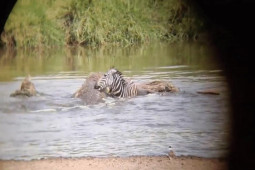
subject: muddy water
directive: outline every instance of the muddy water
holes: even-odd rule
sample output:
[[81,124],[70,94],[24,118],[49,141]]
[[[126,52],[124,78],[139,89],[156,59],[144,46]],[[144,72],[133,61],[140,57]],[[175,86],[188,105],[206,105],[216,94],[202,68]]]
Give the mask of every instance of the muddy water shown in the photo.
[[[224,75],[219,65],[213,58],[215,54],[212,49],[203,44],[162,44],[158,43],[139,47],[119,48],[81,49],[58,48],[41,51],[17,51],[13,53],[1,53],[0,62],[0,159],[28,160],[53,157],[118,156],[145,155],[166,155],[170,145],[177,155],[192,155],[206,157],[223,157],[228,153],[229,121],[229,93]],[[180,88],[180,92],[176,94],[154,94],[127,99],[117,99],[107,98],[104,103],[89,106],[85,105],[82,100],[71,98],[72,94],[80,87],[89,73],[99,71],[106,72],[112,65],[122,71],[125,76],[129,77],[138,83],[146,81],[159,80],[171,81],[174,85]],[[26,74],[31,74],[36,88],[41,94],[35,97],[25,98],[19,97],[15,98],[9,97],[10,93],[18,89],[22,80]],[[206,95],[195,93],[199,90],[203,90],[209,88],[217,88],[221,95]]]

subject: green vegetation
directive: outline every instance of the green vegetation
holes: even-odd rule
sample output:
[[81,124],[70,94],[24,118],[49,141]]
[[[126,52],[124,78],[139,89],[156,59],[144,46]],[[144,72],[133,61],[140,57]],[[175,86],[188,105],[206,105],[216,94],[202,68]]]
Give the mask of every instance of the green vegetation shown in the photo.
[[[174,0],[70,0],[66,1],[58,0],[45,0],[41,1],[35,0],[18,0],[5,26],[5,31],[1,37],[2,41],[6,44],[14,44],[19,47],[35,47],[61,45],[80,45],[84,46],[89,45],[93,46],[108,45],[119,45],[123,46],[148,42],[156,40],[174,41],[185,40],[189,39],[196,35],[203,27],[203,22],[196,17],[195,13],[184,1]],[[11,43],[8,41],[16,41]]]

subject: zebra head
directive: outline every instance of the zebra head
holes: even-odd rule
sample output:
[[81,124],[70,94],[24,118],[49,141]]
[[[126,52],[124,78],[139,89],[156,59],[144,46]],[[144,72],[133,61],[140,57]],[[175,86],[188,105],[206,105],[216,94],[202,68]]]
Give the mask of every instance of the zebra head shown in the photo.
[[108,72],[103,75],[98,81],[94,87],[94,88],[99,90],[100,91],[104,91],[109,94],[110,93],[111,93],[113,89],[115,89],[118,84],[118,83],[116,85],[116,82],[120,82],[123,83],[125,82],[122,76],[122,73],[116,69],[112,68],[113,69],[108,70]]

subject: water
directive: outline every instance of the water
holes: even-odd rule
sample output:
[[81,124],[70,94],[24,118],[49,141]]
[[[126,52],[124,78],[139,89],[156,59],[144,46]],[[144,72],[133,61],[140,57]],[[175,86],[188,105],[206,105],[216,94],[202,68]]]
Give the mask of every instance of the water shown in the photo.
[[[203,44],[152,44],[140,47],[101,49],[75,49],[71,50],[57,49],[40,53],[35,52],[17,52],[12,59],[8,59],[4,54],[0,59],[0,159],[28,160],[55,157],[77,157],[96,156],[94,157],[145,155],[166,155],[170,145],[177,155],[190,155],[206,157],[225,157],[228,151],[229,123],[229,94],[226,81],[223,72],[213,58],[214,52],[207,46]],[[124,75],[131,78],[137,83],[155,80],[163,80],[170,81],[181,90],[177,94],[153,94],[127,99],[117,99],[107,98],[104,103],[87,106],[80,100],[71,97],[74,92],[79,89],[90,72],[100,71],[104,72],[113,65],[122,71]],[[8,96],[17,89],[27,73],[31,73],[36,89],[40,92],[39,96],[28,98],[17,97],[13,98]],[[208,88],[216,88],[220,91],[221,95],[203,95],[195,92]]]

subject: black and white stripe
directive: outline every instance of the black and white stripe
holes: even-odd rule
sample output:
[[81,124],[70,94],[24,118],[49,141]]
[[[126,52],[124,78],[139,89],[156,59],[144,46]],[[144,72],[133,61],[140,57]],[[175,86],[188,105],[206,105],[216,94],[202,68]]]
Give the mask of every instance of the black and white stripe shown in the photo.
[[132,97],[137,96],[137,87],[135,83],[126,81],[122,76],[122,73],[115,69],[111,69],[106,73],[105,73],[103,77],[100,79],[99,80],[95,86],[95,88],[101,90],[99,91],[104,91],[111,96],[116,97],[123,97],[121,98]]

